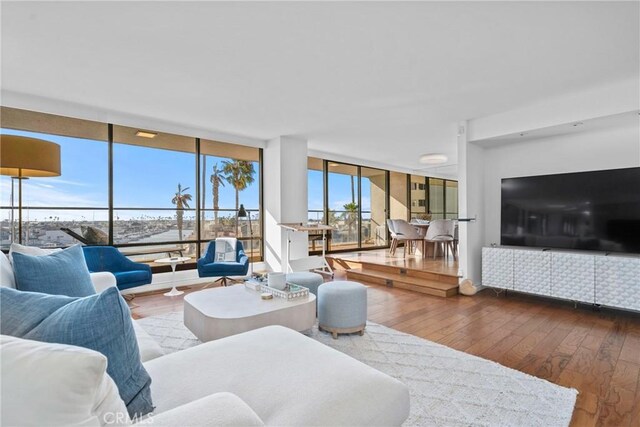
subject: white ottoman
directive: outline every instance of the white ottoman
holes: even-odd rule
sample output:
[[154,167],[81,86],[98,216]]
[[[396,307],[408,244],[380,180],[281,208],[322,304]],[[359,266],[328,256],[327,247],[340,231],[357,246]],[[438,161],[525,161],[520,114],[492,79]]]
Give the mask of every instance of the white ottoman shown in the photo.
[[323,284],[324,280],[321,274],[310,272],[294,272],[286,275],[286,281],[300,286],[308,288],[310,292],[317,296],[318,291],[318,287]]
[[333,281],[321,285],[318,289],[318,311],[319,329],[332,333],[334,339],[337,339],[339,333],[351,333],[358,332],[362,335],[366,326],[367,314],[367,287],[357,282],[345,281]]

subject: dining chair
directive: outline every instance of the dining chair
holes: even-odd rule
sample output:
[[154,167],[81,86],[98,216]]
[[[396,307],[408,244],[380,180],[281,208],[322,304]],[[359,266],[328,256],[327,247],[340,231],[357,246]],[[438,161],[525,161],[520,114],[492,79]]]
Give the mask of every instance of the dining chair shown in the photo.
[[435,219],[437,220],[432,220],[424,238],[424,241],[428,243],[432,243],[434,247],[433,254],[433,258],[436,258],[438,245],[442,248],[443,256],[447,255],[446,248],[451,248],[454,258],[456,260],[456,255],[453,249],[455,229],[456,225],[455,220],[445,219]]
[[396,235],[394,224],[394,220],[390,219],[386,220],[391,237],[390,251],[390,255],[394,255],[397,248],[398,243],[399,239],[397,233]]
[[407,246],[409,249],[409,255],[411,253],[417,243],[423,244],[424,235],[419,228],[412,225],[405,220],[393,220],[394,224],[394,229],[397,236],[398,240],[402,240],[405,242],[404,249],[404,256],[406,256]]
[[456,220],[454,232],[453,248],[454,252],[454,258],[455,260],[458,254],[459,234],[459,224]]

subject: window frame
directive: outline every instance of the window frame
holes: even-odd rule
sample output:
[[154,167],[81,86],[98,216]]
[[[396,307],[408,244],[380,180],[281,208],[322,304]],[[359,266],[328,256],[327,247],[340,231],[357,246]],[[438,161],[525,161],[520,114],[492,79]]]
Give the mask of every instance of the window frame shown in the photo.
[[[195,140],[195,150],[192,154],[195,158],[194,166],[195,182],[195,206],[190,209],[185,209],[186,212],[193,212],[195,216],[196,236],[195,240],[173,240],[136,243],[114,243],[114,219],[116,211],[168,211],[175,212],[175,208],[167,207],[163,208],[145,207],[114,207],[114,144],[121,143],[114,140],[114,127],[119,125],[111,123],[94,122],[94,123],[107,126],[107,141],[101,141],[107,143],[107,205],[99,207],[75,206],[32,206],[24,205],[20,207],[0,204],[0,209],[15,212],[19,209],[26,211],[30,210],[71,211],[106,211],[108,219],[108,245],[120,248],[154,246],[170,244],[195,245],[195,259],[184,265],[189,269],[195,268],[196,262],[202,255],[202,245],[208,243],[210,240],[203,240],[201,232],[201,218],[203,212],[213,212],[214,209],[201,208],[201,188],[200,182],[201,172],[201,138],[177,135]],[[260,232],[258,236],[248,237],[236,237],[241,241],[259,241],[259,255],[251,259],[252,262],[259,262],[264,260],[264,214],[263,201],[264,181],[263,148],[249,147],[257,150],[259,170],[257,176],[258,181],[259,204],[258,209],[251,209],[252,213],[258,211]],[[45,132],[28,129],[21,129],[10,124],[0,123],[0,129],[30,132],[41,134],[45,140],[47,135],[53,135],[74,138],[83,138],[60,133]],[[27,110],[15,109],[11,108],[12,113],[39,114],[46,115],[48,119],[65,121],[72,120],[82,120],[63,116]],[[166,266],[153,266],[153,271],[169,271]],[[235,209],[218,209],[219,212],[235,212]],[[23,243],[23,236],[19,235],[16,243]],[[23,225],[29,221],[23,220]]]

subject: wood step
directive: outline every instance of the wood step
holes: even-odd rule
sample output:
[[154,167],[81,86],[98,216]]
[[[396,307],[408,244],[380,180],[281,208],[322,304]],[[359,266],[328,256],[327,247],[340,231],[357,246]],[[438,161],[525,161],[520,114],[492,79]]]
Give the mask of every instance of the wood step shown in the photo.
[[435,271],[408,268],[402,265],[397,265],[381,264],[357,260],[342,259],[338,256],[326,257],[329,263],[333,269],[346,271],[351,270],[358,269],[370,271],[374,270],[378,272],[417,278],[429,281],[448,283],[457,286],[459,279],[457,275]]
[[346,271],[348,279],[356,281],[363,281],[367,283],[410,290],[436,296],[445,297],[456,295],[458,292],[458,284],[454,284],[400,274],[393,273],[372,269],[355,268]]

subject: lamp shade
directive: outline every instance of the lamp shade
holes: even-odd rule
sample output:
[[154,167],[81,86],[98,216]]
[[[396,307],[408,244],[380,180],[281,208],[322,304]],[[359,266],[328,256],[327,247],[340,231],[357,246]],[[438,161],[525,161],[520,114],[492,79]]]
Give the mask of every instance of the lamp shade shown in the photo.
[[52,177],[61,175],[60,149],[59,145],[51,142],[33,138],[11,135],[0,135],[0,174],[19,177]]
[[243,204],[241,204],[239,208],[237,216],[240,218],[244,218],[248,216]]

